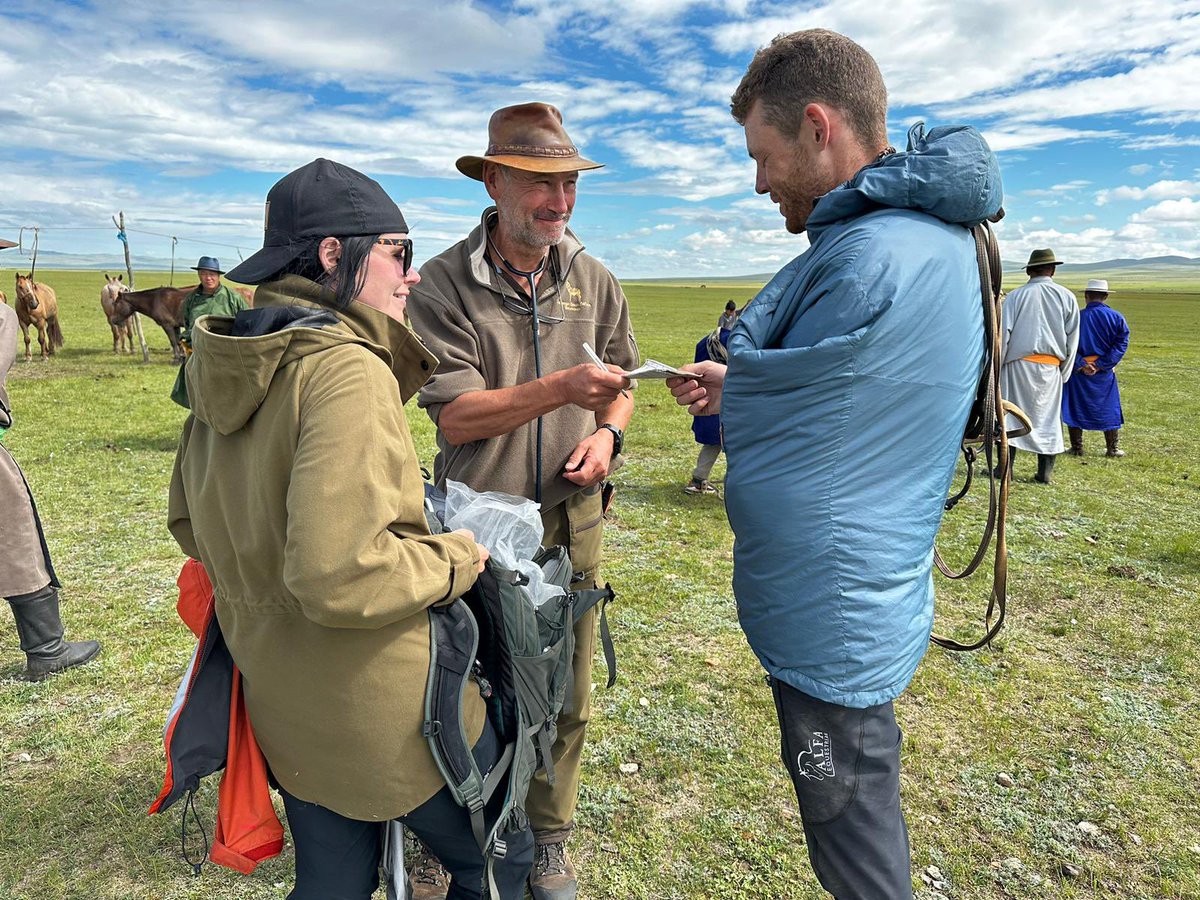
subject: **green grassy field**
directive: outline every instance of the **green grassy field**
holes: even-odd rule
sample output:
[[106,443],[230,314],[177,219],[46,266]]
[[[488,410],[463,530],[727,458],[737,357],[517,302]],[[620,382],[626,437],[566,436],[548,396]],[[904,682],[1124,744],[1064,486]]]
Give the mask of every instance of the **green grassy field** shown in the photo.
[[[1134,330],[1132,350],[1120,373],[1126,411],[1123,461],[1105,460],[1100,435],[1090,434],[1087,458],[1061,458],[1051,487],[1032,483],[1032,458],[1023,456],[1012,488],[1010,622],[993,650],[964,656],[931,651],[897,708],[905,732],[903,789],[913,849],[915,882],[921,898],[1200,898],[1200,662],[1195,628],[1200,572],[1200,427],[1195,416],[1200,320],[1196,286],[1145,286],[1113,296]],[[18,423],[4,441],[25,470],[38,500],[61,581],[69,636],[100,638],[105,648],[97,663],[33,685],[18,679],[23,661],[11,624],[0,624],[0,898],[278,898],[290,887],[291,850],[247,878],[210,865],[195,879],[179,858],[179,810],[147,818],[163,772],[161,726],[193,644],[173,610],[180,553],[165,530],[166,486],[184,413],[167,399],[175,371],[163,332],[147,324],[153,362],[114,355],[98,302],[99,273],[39,272],[59,292],[66,346],[52,362],[17,363],[9,383]],[[782,770],[771,698],[737,625],[730,585],[732,540],[720,499],[682,493],[696,456],[687,417],[659,383],[642,385],[608,540],[606,572],[621,598],[611,612],[623,677],[612,691],[598,687],[574,852],[585,898],[784,900],[822,896],[809,868],[792,789]],[[684,363],[727,300],[751,297],[751,286],[627,285],[642,354]],[[956,586],[940,580],[938,626],[966,636],[982,613],[983,581]],[[984,508],[978,496],[948,518],[942,539],[952,557],[962,558]],[[432,431],[424,414],[409,407],[414,434],[432,462]],[[216,783],[207,785],[198,803],[211,835]],[[935,890],[921,878],[932,865],[945,883]],[[12,297],[12,268],[0,271],[0,287]]]

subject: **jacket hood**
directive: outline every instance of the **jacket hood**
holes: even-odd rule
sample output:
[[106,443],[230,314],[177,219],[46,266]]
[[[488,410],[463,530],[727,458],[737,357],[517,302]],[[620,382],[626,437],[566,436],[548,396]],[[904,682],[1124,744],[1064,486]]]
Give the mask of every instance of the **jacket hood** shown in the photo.
[[924,123],[919,121],[908,132],[908,150],[887,156],[863,168],[851,179],[819,199],[807,224],[810,240],[815,242],[824,228],[880,208],[906,209],[926,213],[946,222],[970,227],[994,216],[1000,211],[1003,200],[1003,187],[997,159],[980,133],[972,126],[948,126],[935,128],[926,133]]
[[357,301],[346,310],[334,309],[332,291],[300,276],[292,276],[257,287],[254,308],[240,312],[236,318],[203,315],[193,327],[193,352],[186,362],[185,376],[193,414],[220,434],[230,434],[242,428],[261,405],[276,372],[299,359],[349,344],[359,344],[385,362],[397,377],[403,402],[416,393],[438,362],[408,327]]

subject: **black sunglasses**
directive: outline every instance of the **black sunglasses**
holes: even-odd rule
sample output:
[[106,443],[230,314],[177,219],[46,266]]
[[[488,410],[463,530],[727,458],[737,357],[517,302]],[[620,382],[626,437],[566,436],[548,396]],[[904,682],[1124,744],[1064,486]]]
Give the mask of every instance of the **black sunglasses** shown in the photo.
[[397,246],[403,248],[402,254],[403,274],[407,275],[411,267],[413,260],[413,241],[408,238],[401,239],[385,238],[378,238],[375,243],[386,246]]

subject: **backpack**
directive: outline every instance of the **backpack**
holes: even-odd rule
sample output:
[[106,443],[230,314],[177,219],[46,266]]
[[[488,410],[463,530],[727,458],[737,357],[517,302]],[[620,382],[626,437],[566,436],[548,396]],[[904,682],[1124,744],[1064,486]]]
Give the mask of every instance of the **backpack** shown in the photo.
[[[1005,294],[1001,287],[1002,268],[998,243],[989,222],[997,222],[1005,216],[1002,208],[993,218],[970,228],[975,243],[984,316],[985,340],[984,365],[962,437],[962,451],[966,465],[965,481],[960,491],[945,501],[945,509],[948,513],[966,496],[972,486],[974,466],[982,454],[989,485],[988,516],[983,535],[972,559],[962,570],[956,571],[947,564],[935,547],[934,564],[943,575],[954,580],[967,578],[976,571],[986,556],[994,535],[995,543],[992,584],[985,616],[985,634],[973,643],[963,643],[932,633],[930,641],[948,650],[967,651],[978,649],[990,643],[1003,626],[1006,609],[1007,566],[1006,519],[1009,478],[1009,438],[1028,434],[1032,427],[1027,415],[1012,403],[1003,399],[1001,390],[1002,344],[1002,307]],[[1005,415],[1011,415],[1019,421],[1021,427],[1006,431]]]
[[[535,608],[525,589],[528,577],[489,560],[474,586],[464,596],[446,605],[430,607],[431,658],[426,690],[424,732],[436,762],[456,801],[469,811],[474,835],[488,862],[488,882],[493,900],[499,900],[491,863],[508,851],[503,835],[526,828],[525,800],[533,775],[544,767],[550,784],[555,783],[551,750],[555,739],[557,718],[569,695],[574,647],[574,626],[584,614],[599,604],[602,609],[615,598],[612,589],[571,590],[573,571],[567,548],[557,546],[539,551],[533,561],[543,570],[547,582],[561,587],[565,593]],[[473,680],[486,702],[487,715],[505,750],[486,778],[478,769],[462,720],[463,699]],[[503,789],[503,806],[490,832],[485,827],[484,806]],[[431,513],[427,516],[435,533],[443,529]],[[615,680],[610,656],[610,687]]]

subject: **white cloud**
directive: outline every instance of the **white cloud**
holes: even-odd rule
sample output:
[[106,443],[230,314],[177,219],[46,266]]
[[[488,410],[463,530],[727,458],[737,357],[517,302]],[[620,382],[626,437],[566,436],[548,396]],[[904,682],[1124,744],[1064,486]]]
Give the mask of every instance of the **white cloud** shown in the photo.
[[1189,198],[1173,200],[1165,200],[1133,215],[1129,221],[1136,223],[1157,223],[1175,226],[1191,226],[1200,225],[1200,202]]
[[1200,146],[1200,136],[1192,136],[1169,134],[1165,135],[1153,135],[1134,138],[1125,141],[1122,146],[1127,149],[1140,151],[1145,150],[1165,149]]
[[1058,125],[1038,125],[1027,123],[1002,123],[997,125],[984,128],[982,132],[992,150],[998,153],[1007,151],[1031,149],[1053,143],[1075,141],[1106,141],[1121,136],[1120,132],[1109,130],[1084,129]]
[[707,249],[718,249],[727,248],[733,246],[734,236],[730,233],[720,229],[710,229],[704,232],[695,232],[684,237],[681,242],[685,246],[694,250]]
[[[490,12],[486,6],[455,0],[435,4],[370,0],[344,8],[315,0],[257,0],[249,5],[235,0],[190,0],[156,5],[161,27],[209,35],[239,58],[259,63],[275,71],[291,72],[304,82],[387,85],[400,93],[437,73],[472,74],[511,72],[513,49],[519,47],[525,68],[543,66],[546,35],[531,18]],[[213,21],[230,23],[229,27],[211,28]]]
[[1113,200],[1151,200],[1188,198],[1200,195],[1200,181],[1172,180],[1162,180],[1143,188],[1134,186],[1119,186],[1115,188],[1100,190],[1096,195],[1096,205],[1102,206]]
[[[764,5],[754,19],[717,26],[711,36],[716,48],[728,54],[751,53],[778,33],[813,27],[828,28],[848,35],[864,46],[878,61],[894,104],[942,104],[996,92],[989,114],[1030,112],[1032,119],[1047,110],[1079,112],[1068,106],[1041,106],[1024,103],[1026,97],[1038,96],[1037,88],[1058,75],[1076,75],[1094,66],[1134,57],[1141,51],[1157,51],[1170,40],[1182,42],[1195,37],[1200,25],[1194,18],[1195,4],[1189,0],[1129,0],[1123,3],[1098,4],[1084,0],[1063,0],[1054,4],[1005,2],[965,4],[950,0],[892,0],[884,15],[875,0],[840,0],[801,7],[783,3]],[[1170,83],[1159,71],[1152,80],[1165,89],[1148,109],[1174,110],[1173,101],[1192,109],[1197,100],[1181,96],[1180,82]],[[1160,69],[1164,68],[1156,55],[1147,54],[1136,61]]]
[[721,147],[676,141],[650,132],[631,128],[614,134],[612,142],[633,166],[654,173],[649,178],[605,186],[610,190],[632,193],[659,193],[692,201],[703,201],[749,190],[753,187],[753,164],[748,160],[735,163]]

